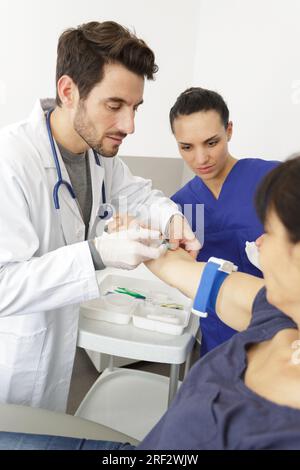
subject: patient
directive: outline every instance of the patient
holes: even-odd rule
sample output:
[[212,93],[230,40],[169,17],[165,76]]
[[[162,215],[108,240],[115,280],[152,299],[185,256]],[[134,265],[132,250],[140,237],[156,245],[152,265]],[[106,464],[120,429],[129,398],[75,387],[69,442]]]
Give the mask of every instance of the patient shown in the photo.
[[[264,224],[266,233],[259,239],[260,262],[264,276],[264,280],[242,273],[234,273],[226,277],[216,297],[216,312],[224,323],[241,332],[212,351],[194,365],[178,392],[171,406],[158,423],[136,449],[300,449],[300,272],[300,156],[280,165],[266,176],[257,193],[256,204],[258,214]],[[168,253],[158,260],[149,262],[148,267],[153,273],[191,298],[196,294],[205,263],[198,263],[182,250]],[[31,442],[31,448],[51,448],[50,437],[0,433],[0,448],[28,448],[26,442]],[[130,449],[130,445],[65,438],[55,438],[56,442],[61,442],[61,448]]]

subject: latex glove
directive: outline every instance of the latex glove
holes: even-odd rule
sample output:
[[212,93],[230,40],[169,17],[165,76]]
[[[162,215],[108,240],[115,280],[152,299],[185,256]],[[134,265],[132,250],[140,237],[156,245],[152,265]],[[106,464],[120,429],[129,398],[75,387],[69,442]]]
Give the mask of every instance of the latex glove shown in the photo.
[[[149,232],[140,232],[140,237],[142,237],[144,243],[153,247],[157,247],[161,245],[163,241],[163,238],[161,234],[158,230],[150,230],[150,228],[143,224],[135,217],[128,214],[118,214],[106,222],[105,232],[112,233],[124,231],[128,231],[129,236],[131,234],[135,234],[135,230],[149,229]],[[128,235],[125,233],[119,235],[119,238],[127,238]]]
[[144,228],[133,228],[135,229],[124,230],[109,234],[104,232],[102,236],[94,239],[95,246],[105,266],[130,270],[135,268],[143,262],[152,259],[157,259],[167,251],[167,246],[160,241],[158,246],[158,240],[160,240],[160,233],[161,232]]
[[105,231],[109,233],[121,231],[119,230],[126,230],[139,227],[140,225],[139,221],[133,216],[132,216],[128,214],[116,214],[115,216],[110,219],[106,221],[106,224]]
[[259,253],[258,248],[255,242],[250,242],[246,241],[245,251],[249,260],[253,265],[259,269],[262,269],[260,268],[259,259]]
[[167,232],[169,240],[170,245],[170,249],[175,250],[180,247],[184,248],[194,259],[196,259],[201,248],[201,244],[195,236],[188,222],[184,216],[177,214],[171,218],[169,224],[167,228]]

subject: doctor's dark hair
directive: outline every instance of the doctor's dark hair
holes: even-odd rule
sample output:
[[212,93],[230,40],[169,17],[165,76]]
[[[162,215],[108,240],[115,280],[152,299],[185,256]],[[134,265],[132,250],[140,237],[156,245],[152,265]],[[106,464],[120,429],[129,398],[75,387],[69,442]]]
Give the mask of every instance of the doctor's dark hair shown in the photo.
[[[120,63],[130,71],[140,76],[153,80],[158,67],[155,63],[155,57],[152,51],[143,40],[138,38],[130,31],[118,23],[112,21],[100,22],[91,22],[81,25],[76,28],[71,28],[63,32],[59,39],[57,51],[56,82],[64,75],[68,75],[78,87],[80,98],[85,99],[95,85],[103,79],[104,72],[103,69],[105,64],[112,63]],[[57,92],[56,93],[56,102],[59,107],[62,104]]]
[[182,115],[189,115],[197,112],[214,110],[219,114],[225,129],[227,129],[229,118],[229,110],[224,100],[221,95],[214,91],[198,87],[193,87],[187,89],[179,95],[169,114],[169,118],[172,131],[174,133],[173,123],[176,118]]
[[255,198],[255,204],[258,216],[263,224],[265,224],[270,211],[274,210],[276,214],[286,229],[288,233],[290,241],[295,243],[300,241],[300,154],[292,157],[280,164],[265,176],[258,188]]

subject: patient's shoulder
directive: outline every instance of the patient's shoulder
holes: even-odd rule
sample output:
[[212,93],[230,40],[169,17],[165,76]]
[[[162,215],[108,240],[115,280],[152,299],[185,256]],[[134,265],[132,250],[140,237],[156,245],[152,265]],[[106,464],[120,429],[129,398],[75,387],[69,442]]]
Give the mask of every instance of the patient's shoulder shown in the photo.
[[275,325],[275,324],[282,323],[282,327],[290,328],[295,328],[296,324],[284,313],[276,307],[269,302],[267,298],[267,292],[266,287],[262,287],[257,294],[254,300],[252,308],[252,318],[250,323],[249,328],[253,327],[266,325],[271,323]]

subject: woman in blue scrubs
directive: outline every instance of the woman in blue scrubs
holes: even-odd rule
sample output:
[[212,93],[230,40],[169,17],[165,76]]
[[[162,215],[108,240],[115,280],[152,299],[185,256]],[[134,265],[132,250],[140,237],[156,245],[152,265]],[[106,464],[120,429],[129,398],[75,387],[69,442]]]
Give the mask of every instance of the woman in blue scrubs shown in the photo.
[[[189,221],[198,239],[205,241],[197,259],[199,261],[206,261],[212,256],[223,258],[231,261],[238,266],[239,271],[262,277],[261,272],[248,260],[245,250],[246,241],[255,241],[263,232],[263,228],[256,214],[253,201],[256,188],[264,176],[279,163],[275,161],[268,161],[258,158],[245,158],[238,160],[229,153],[228,144],[232,136],[233,125],[229,118],[229,110],[223,98],[216,92],[196,87],[188,89],[180,94],[170,112],[170,124],[178,145],[180,154],[196,176],[173,196],[172,200],[176,202]],[[220,321],[214,311],[210,311],[208,317],[201,320],[202,339],[201,344],[201,356],[231,337],[236,332]],[[202,214],[204,209],[204,225],[197,220],[197,214]]]

